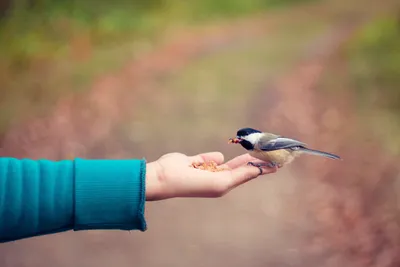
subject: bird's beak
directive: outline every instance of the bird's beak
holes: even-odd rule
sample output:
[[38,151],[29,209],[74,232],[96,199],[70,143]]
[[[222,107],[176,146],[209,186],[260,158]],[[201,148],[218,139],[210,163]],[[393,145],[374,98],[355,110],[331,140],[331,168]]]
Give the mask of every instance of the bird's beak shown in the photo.
[[239,138],[230,138],[228,142],[228,143],[232,143],[236,144],[241,142],[241,139]]

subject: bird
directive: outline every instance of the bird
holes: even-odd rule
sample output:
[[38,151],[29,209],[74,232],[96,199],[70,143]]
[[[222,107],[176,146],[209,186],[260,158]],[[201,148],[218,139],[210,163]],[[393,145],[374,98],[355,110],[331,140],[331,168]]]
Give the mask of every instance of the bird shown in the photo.
[[248,164],[259,168],[262,174],[261,166],[266,166],[272,168],[276,167],[280,168],[291,163],[296,158],[302,154],[308,154],[325,157],[336,160],[342,160],[340,156],[330,153],[308,148],[306,144],[297,140],[272,133],[264,132],[251,128],[242,128],[237,131],[235,138],[230,138],[228,143],[239,144],[245,149],[246,149],[251,156],[265,162],[263,163],[258,163],[248,162]]

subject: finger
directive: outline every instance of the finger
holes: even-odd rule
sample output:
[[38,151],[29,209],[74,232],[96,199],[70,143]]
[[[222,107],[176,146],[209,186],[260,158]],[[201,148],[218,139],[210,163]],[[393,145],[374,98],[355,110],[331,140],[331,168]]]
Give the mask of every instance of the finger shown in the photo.
[[228,191],[229,191],[241,185],[262,175],[274,173],[278,170],[277,169],[276,167],[272,168],[266,167],[259,167],[261,168],[246,165],[235,169],[231,171],[231,180],[229,185],[228,186]]
[[260,173],[260,169],[256,167],[252,166],[244,165],[246,166],[239,167],[233,170],[224,171],[220,172],[204,172],[200,171],[195,173],[195,175],[202,179],[195,179],[200,184],[197,184],[199,191],[211,196],[218,197],[224,195],[236,187],[249,181],[261,175],[277,172],[277,168],[261,167],[262,173]]
[[276,167],[272,168],[266,167],[260,167],[260,168],[253,166],[246,165],[235,169],[231,171],[232,178],[231,187],[235,187],[253,179],[258,177],[258,176],[267,174],[274,173],[278,170],[277,169]]
[[186,192],[186,196],[191,196],[193,195],[207,197],[207,196],[214,197],[219,197],[227,193],[234,188],[261,175],[277,172],[277,168],[261,167],[262,172],[260,174],[260,169],[257,167],[246,165],[237,168],[233,170],[229,170],[218,172],[210,172],[194,169],[190,170],[191,184],[191,188],[190,192]]
[[224,161],[224,155],[220,152],[207,152],[209,153],[204,153],[189,157],[190,161],[193,162],[204,163],[202,162],[214,161],[218,165],[222,164]]
[[234,169],[241,166],[246,164],[251,161],[253,162],[258,159],[251,156],[251,155],[247,153],[242,155],[241,155],[232,159],[224,164],[224,167],[227,167],[231,169]]

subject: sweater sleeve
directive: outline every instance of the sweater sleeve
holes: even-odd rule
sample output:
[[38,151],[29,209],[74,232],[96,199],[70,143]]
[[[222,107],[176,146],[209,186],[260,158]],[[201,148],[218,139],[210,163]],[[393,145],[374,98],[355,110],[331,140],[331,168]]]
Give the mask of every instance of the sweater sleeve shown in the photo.
[[93,160],[81,159],[57,161],[6,158],[0,158],[0,242],[4,242],[70,230],[106,229],[132,230],[145,231],[147,227],[144,216],[145,196],[145,182],[146,164],[145,160],[132,159],[124,160]]

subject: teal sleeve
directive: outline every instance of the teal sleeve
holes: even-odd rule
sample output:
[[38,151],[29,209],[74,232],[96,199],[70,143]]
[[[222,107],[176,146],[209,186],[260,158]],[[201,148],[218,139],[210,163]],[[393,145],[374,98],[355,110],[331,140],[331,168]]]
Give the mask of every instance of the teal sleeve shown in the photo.
[[145,231],[147,227],[144,216],[145,198],[145,182],[146,164],[145,160],[134,159],[120,160],[91,160],[81,159],[57,161],[7,158],[0,158],[0,242],[4,242],[53,233],[72,230],[107,229],[134,230]]

